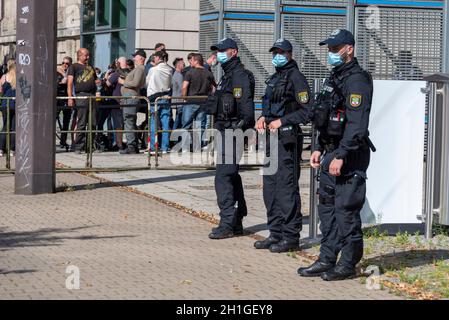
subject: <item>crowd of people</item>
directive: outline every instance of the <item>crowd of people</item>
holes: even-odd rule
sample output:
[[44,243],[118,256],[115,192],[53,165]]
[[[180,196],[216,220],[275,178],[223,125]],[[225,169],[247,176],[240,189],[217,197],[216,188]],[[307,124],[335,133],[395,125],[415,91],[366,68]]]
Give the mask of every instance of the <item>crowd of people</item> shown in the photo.
[[[185,99],[158,100],[157,118],[155,114],[155,103],[158,98],[166,96],[178,97],[195,96],[207,96],[215,90],[216,84],[210,69],[216,62],[216,54],[212,53],[206,63],[201,54],[195,53],[188,54],[188,67],[182,57],[177,57],[169,65],[169,56],[163,43],[157,43],[154,52],[148,59],[145,50],[136,50],[132,60],[122,57],[117,58],[104,72],[89,65],[89,51],[82,47],[77,53],[77,61],[73,63],[71,57],[66,57],[58,68],[58,96],[70,97],[96,96],[94,111],[92,117],[92,129],[114,131],[107,134],[97,133],[94,140],[94,149],[104,151],[117,151],[121,154],[136,154],[143,150],[154,153],[156,149],[156,141],[160,141],[158,147],[164,154],[171,151],[170,130],[191,129],[194,121],[199,121],[205,130],[208,119],[195,102],[186,104]],[[88,99],[74,99],[58,100],[58,123],[62,131],[77,128],[80,132],[73,137],[71,147],[67,143],[67,134],[60,134],[60,147],[80,153],[85,151],[86,147],[85,129],[88,124]],[[150,112],[151,128],[149,128],[147,102],[139,97],[147,97],[151,104]],[[138,125],[138,113],[144,114],[144,121]],[[164,132],[156,139],[156,121],[158,129]],[[151,132],[150,137],[143,132]]]
[[[145,50],[138,50],[133,54],[133,58],[119,57],[112,62],[105,71],[91,65],[89,49],[81,48],[77,51],[76,61],[68,56],[64,57],[56,69],[57,83],[57,110],[58,144],[59,148],[78,153],[86,152],[86,132],[89,122],[89,99],[92,103],[91,125],[93,130],[107,132],[94,134],[93,149],[99,151],[115,151],[121,154],[138,154],[141,150],[154,153],[157,148],[155,143],[159,140],[158,149],[164,153],[171,152],[170,130],[180,129],[192,129],[194,121],[200,123],[203,131],[209,123],[208,118],[200,109],[199,101],[184,98],[190,96],[207,96],[215,90],[216,83],[210,68],[216,65],[216,53],[211,53],[206,62],[200,53],[190,53],[185,62],[183,57],[175,57],[170,64],[169,55],[163,42],[155,45],[154,53],[147,57]],[[15,60],[10,58],[0,81],[0,97],[15,97],[16,79]],[[6,112],[7,100],[1,100],[3,125],[0,137],[0,156],[4,156],[7,150],[6,141],[7,121]],[[15,132],[15,102],[10,100],[10,131]],[[154,105],[157,99],[164,96],[185,97],[182,99],[158,100],[157,118],[154,113]],[[147,97],[151,103],[151,129],[148,120],[148,106],[145,100],[138,97]],[[11,156],[14,156],[16,134],[12,133],[10,143]],[[138,123],[138,113],[144,114],[144,122]],[[158,130],[164,130],[156,140],[156,120]],[[92,97],[86,100],[78,97]],[[69,135],[67,131],[77,131]],[[145,132],[151,131],[150,137]],[[188,145],[185,150],[190,151]]]

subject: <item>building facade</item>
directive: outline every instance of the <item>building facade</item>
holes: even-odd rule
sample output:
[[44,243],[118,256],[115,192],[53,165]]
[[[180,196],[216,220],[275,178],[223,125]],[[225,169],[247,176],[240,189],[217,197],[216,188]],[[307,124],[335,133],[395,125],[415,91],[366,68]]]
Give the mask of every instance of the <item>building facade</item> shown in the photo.
[[[161,42],[166,44],[171,63],[175,57],[186,57],[189,52],[198,51],[199,43],[199,0],[58,0],[58,63],[65,55],[75,58],[77,49],[83,46],[90,49],[92,64],[99,67],[103,70],[115,59],[122,55],[128,57],[137,49],[145,49],[149,56],[153,51],[155,44]],[[0,0],[0,48],[1,60],[6,54],[9,58],[15,56],[16,28],[16,0]]]
[[186,57],[190,51],[198,51],[199,41],[198,37],[199,23],[199,0],[168,0],[164,1],[156,0],[83,0],[83,19],[81,33],[82,45],[90,49],[93,54],[93,63],[101,69],[104,70],[110,62],[121,56],[128,56],[137,49],[143,49],[147,51],[148,57],[153,51],[156,43],[165,43],[171,61],[176,57]]
[[[57,62],[61,62],[64,56],[75,56],[76,51],[80,44],[80,10],[82,0],[58,0],[58,13],[57,17],[58,27]],[[0,53],[2,61],[5,56],[10,57],[15,56],[16,28],[16,8],[17,0],[0,0]]]

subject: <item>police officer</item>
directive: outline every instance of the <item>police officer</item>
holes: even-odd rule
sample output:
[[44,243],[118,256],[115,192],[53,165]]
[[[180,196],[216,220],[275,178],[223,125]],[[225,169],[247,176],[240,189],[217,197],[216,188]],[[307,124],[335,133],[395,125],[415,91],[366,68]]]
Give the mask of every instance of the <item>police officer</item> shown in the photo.
[[302,140],[299,135],[300,131],[299,124],[304,124],[308,122],[308,114],[310,99],[310,89],[305,77],[299,70],[297,63],[292,57],[292,45],[288,40],[278,39],[269,51],[272,55],[272,62],[277,71],[266,81],[267,86],[264,98],[262,115],[258,120],[256,127],[260,133],[269,127],[272,132],[277,132],[277,154],[270,154],[270,150],[276,150],[270,147],[271,139],[267,137],[266,155],[268,160],[266,167],[270,168],[273,162],[277,160],[277,172],[265,172],[263,179],[263,193],[264,201],[267,211],[267,222],[270,233],[269,237],[262,241],[256,241],[254,245],[256,249],[268,249],[272,252],[285,252],[299,248],[299,241],[302,222],[301,206],[298,183],[299,177],[300,156],[302,149]]
[[[346,30],[335,30],[321,45],[328,45],[328,61],[333,67],[329,78],[325,81],[324,86],[313,107],[313,121],[319,132],[318,145],[312,154],[310,161],[312,167],[321,169],[319,177],[319,216],[321,223],[320,228],[323,236],[321,243],[319,259],[307,268],[298,268],[298,274],[307,277],[320,276],[324,280],[331,281],[351,278],[356,275],[355,265],[361,260],[363,253],[363,238],[360,213],[365,201],[366,187],[366,173],[370,159],[370,148],[376,151],[369,138],[368,126],[373,92],[373,82],[370,74],[361,68],[354,56],[355,41],[352,33]],[[338,263],[337,255],[341,253]]]
[[[235,130],[246,130],[254,127],[255,122],[254,115],[254,101],[255,82],[253,74],[244,68],[238,55],[238,46],[234,40],[226,38],[211,47],[211,51],[217,51],[217,61],[221,64],[224,74],[220,81],[215,92],[208,100],[206,113],[214,115],[216,119],[215,127],[220,134],[221,141],[218,148],[218,159],[216,168],[215,185],[217,200],[220,211],[220,222],[218,227],[213,229],[208,238],[215,239],[223,239],[243,234],[242,218],[247,215],[247,210],[241,177],[239,173],[239,164],[243,151],[243,146],[235,143],[233,135]],[[230,143],[233,148],[227,148]]]

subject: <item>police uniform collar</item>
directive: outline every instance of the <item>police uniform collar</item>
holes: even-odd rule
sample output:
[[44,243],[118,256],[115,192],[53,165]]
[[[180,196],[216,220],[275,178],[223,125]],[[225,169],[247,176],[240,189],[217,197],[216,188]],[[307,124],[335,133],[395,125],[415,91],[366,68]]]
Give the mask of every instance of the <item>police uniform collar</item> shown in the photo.
[[292,59],[287,64],[282,67],[277,67],[275,68],[277,72],[281,72],[292,69],[293,68],[298,68],[297,62],[296,61]]
[[334,73],[340,74],[347,70],[351,69],[354,65],[358,65],[358,63],[357,58],[354,57],[351,61],[340,66],[334,68]]
[[222,67],[225,73],[228,73],[232,71],[239,65],[241,65],[241,61],[239,57],[235,56],[236,57],[233,57],[228,61],[226,63],[222,64]]

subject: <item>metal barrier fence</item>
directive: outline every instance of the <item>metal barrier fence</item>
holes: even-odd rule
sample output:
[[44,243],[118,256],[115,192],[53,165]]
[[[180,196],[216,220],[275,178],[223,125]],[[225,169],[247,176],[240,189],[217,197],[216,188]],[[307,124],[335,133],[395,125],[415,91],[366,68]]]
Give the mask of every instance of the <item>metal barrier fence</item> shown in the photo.
[[[11,122],[10,124],[11,116],[10,118],[11,110],[11,101],[15,101],[15,97],[0,97],[0,109],[3,114],[3,109],[2,102],[6,100],[6,130],[2,130],[0,133],[0,137],[2,137],[2,135],[6,135],[6,170],[0,170],[0,174],[3,171],[9,172],[13,171],[11,169],[11,134],[15,134],[15,132],[11,132]],[[5,123],[5,119],[3,122]],[[3,116],[4,118],[4,113]]]

